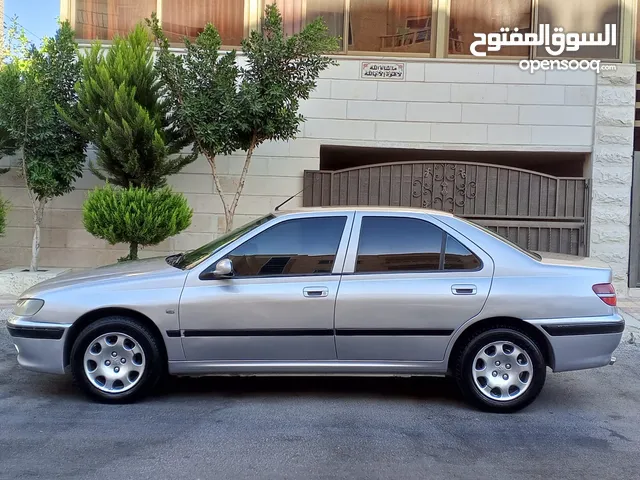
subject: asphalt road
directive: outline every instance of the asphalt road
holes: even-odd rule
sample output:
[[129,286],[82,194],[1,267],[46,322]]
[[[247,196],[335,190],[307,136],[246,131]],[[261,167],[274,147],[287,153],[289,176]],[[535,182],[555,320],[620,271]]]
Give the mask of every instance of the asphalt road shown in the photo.
[[[549,375],[543,394],[527,410],[513,415],[484,414],[465,406],[451,382],[441,379],[270,378],[175,379],[160,395],[135,405],[107,406],[88,402],[66,377],[33,373],[19,368],[2,320],[0,324],[0,479],[28,479],[230,479],[441,479],[640,479],[640,345],[628,343],[629,333],[617,351],[617,365],[596,370]],[[0,311],[1,320],[8,313]]]

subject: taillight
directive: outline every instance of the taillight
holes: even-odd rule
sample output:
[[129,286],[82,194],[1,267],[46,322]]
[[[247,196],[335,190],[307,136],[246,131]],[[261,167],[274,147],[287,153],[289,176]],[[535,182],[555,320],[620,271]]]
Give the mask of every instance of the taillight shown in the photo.
[[617,306],[617,299],[615,289],[612,284],[608,283],[609,284],[597,284],[592,286],[593,290],[598,297],[605,303],[611,306]]

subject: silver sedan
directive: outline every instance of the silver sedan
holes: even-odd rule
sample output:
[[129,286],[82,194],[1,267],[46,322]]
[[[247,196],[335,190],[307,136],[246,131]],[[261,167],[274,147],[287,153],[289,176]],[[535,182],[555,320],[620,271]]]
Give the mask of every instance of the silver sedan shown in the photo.
[[548,368],[557,372],[611,365],[625,325],[617,309],[611,269],[562,259],[550,259],[522,249],[490,231],[449,214],[430,210],[344,207],[273,212],[195,250],[173,256],[122,263],[58,277],[33,287],[18,300],[7,326],[17,350],[19,365],[32,370],[61,374],[70,371],[81,388],[93,398],[107,402],[129,402],[148,394],[165,375],[201,376],[206,375],[448,375],[454,378],[467,400],[482,409],[500,412],[516,411],[531,403],[542,390]]

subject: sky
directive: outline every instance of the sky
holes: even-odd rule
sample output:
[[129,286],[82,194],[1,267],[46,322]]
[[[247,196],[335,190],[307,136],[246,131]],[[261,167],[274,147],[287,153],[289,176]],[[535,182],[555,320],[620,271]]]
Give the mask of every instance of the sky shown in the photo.
[[34,43],[39,44],[42,37],[47,36],[51,36],[55,33],[57,26],[57,19],[60,13],[60,0],[4,0],[4,19],[5,25],[16,14],[18,18],[18,22],[27,30],[27,37]]

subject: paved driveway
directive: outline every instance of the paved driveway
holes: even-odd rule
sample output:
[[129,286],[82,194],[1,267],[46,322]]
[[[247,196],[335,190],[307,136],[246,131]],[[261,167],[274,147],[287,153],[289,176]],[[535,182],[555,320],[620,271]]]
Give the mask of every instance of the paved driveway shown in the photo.
[[337,378],[175,379],[161,395],[136,405],[106,406],[87,402],[67,378],[29,372],[17,367],[14,350],[0,320],[0,479],[201,479],[317,479],[338,478],[361,479],[548,479],[631,479],[640,477],[640,345],[625,343],[618,349],[616,366],[590,371],[550,375],[542,395],[530,408],[516,415],[495,415],[476,412],[465,405],[450,382],[440,379],[351,379]]

